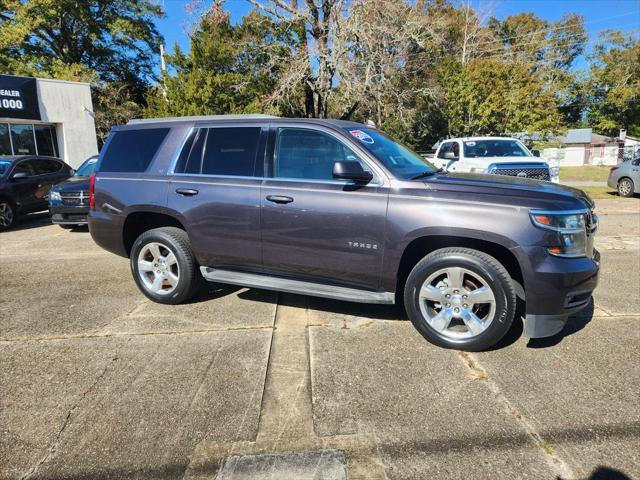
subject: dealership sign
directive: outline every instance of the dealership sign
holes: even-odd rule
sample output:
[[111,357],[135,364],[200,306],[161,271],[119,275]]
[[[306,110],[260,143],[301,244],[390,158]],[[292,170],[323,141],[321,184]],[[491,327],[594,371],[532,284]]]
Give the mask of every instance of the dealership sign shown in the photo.
[[41,119],[38,99],[37,86],[37,82],[35,78],[0,75],[0,118],[9,118],[39,120]]

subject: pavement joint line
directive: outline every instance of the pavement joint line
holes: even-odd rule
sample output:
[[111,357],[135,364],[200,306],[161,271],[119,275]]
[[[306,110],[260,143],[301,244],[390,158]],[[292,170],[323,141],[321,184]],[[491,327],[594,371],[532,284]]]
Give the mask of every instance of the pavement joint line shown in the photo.
[[27,337],[7,338],[0,338],[0,345],[5,344],[54,341],[75,340],[83,339],[102,338],[137,337],[138,336],[169,336],[192,335],[251,330],[272,330],[276,327],[270,326],[257,326],[253,327],[232,327],[182,331],[165,331],[143,332],[110,332],[91,334],[83,334],[63,336],[36,337],[32,338]]
[[485,383],[490,391],[502,405],[506,412],[515,419],[518,424],[531,439],[534,444],[543,454],[547,463],[555,473],[557,479],[568,479],[577,478],[573,471],[565,461],[558,455],[554,452],[550,443],[546,442],[542,436],[535,427],[513,404],[502,391],[499,385],[489,377],[488,373],[480,363],[475,355],[470,352],[458,351],[458,356],[469,370],[472,377]]
[[[273,330],[264,380],[258,430],[254,441],[221,442],[204,441],[196,446],[182,480],[201,480],[214,478],[221,469],[229,467],[225,460],[233,456],[288,454],[318,452],[322,455],[327,449],[337,449],[344,452],[347,472],[349,480],[386,480],[386,475],[375,435],[365,433],[331,436],[318,436],[314,430],[311,370],[312,366],[309,330],[311,326],[308,297],[295,297],[295,303],[282,304],[280,294],[276,305]],[[265,478],[278,478],[278,471],[267,472]]]
[[103,369],[90,386],[84,391],[80,397],[71,407],[68,411],[59,430],[49,445],[44,455],[30,470],[21,477],[21,480],[27,480],[37,473],[39,467],[55,454],[58,445],[62,435],[71,421],[73,414],[79,407],[82,401],[96,386],[104,377],[109,369],[119,358],[118,353],[120,347],[116,347],[114,355],[109,359]]

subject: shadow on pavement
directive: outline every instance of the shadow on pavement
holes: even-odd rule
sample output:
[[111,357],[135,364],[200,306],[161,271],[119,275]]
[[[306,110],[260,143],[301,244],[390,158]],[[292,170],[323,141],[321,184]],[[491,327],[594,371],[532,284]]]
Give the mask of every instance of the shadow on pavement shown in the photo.
[[43,212],[28,214],[23,216],[19,216],[15,221],[14,225],[7,232],[25,230],[47,226],[51,225],[51,219],[48,211],[43,211]]
[[563,330],[554,336],[544,338],[530,339],[527,344],[527,348],[545,348],[557,345],[566,337],[575,334],[581,330],[592,320],[594,312],[594,307],[593,296],[590,302],[586,308],[575,315],[570,317]]

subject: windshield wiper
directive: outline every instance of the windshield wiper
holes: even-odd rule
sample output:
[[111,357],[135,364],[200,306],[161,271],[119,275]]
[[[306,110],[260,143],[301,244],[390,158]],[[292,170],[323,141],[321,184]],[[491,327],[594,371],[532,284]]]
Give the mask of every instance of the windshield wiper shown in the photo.
[[415,180],[423,178],[434,175],[437,173],[442,173],[445,171],[441,168],[438,168],[440,169],[434,171],[432,170],[426,171],[416,175],[410,178],[411,180]]

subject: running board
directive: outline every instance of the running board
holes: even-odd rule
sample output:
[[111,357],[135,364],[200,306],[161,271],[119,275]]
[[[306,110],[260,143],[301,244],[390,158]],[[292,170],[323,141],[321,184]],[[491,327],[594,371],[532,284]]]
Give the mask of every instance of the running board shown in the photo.
[[342,287],[310,282],[281,278],[258,274],[216,269],[208,267],[199,267],[203,276],[208,281],[262,289],[314,296],[339,300],[363,303],[382,304],[393,304],[396,296],[391,292],[378,292]]

